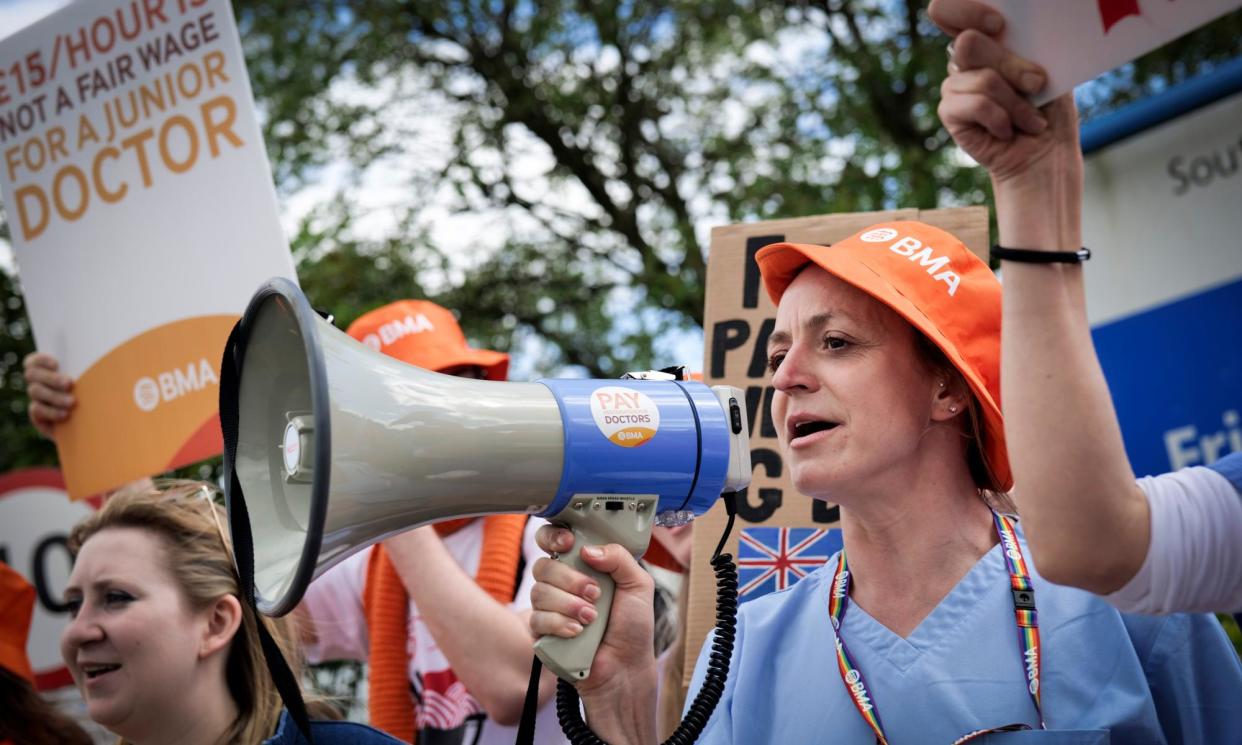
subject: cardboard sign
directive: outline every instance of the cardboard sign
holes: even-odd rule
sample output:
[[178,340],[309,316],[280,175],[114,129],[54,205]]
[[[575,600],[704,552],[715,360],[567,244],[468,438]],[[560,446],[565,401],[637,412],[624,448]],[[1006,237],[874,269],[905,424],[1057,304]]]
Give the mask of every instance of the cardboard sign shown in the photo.
[[1103,73],[1110,71],[1241,6],[1241,0],[1039,0],[986,0],[1006,17],[1005,44],[1016,53],[1041,65],[1049,75],[1048,85],[1033,99],[1040,105]]
[[1242,276],[1242,96],[1237,94],[1087,156],[1085,164],[1084,243],[1094,251],[1084,275],[1093,339],[1111,391],[1131,465],[1137,475],[1149,475],[1211,462],[1230,452],[1242,452]]
[[294,278],[293,264],[280,226],[270,170],[256,120],[236,27],[227,0],[99,0],[73,4],[0,43],[0,186],[37,347],[59,358],[63,372],[75,378],[78,407],[56,436],[69,493],[76,499],[213,455],[221,450],[217,405],[220,354],[228,332],[257,286],[274,275]]
[[[839,512],[835,506],[796,493],[784,465],[770,411],[773,390],[767,368],[767,339],[774,326],[776,309],[765,292],[753,255],[765,245],[785,241],[830,245],[874,223],[895,220],[920,220],[953,233],[981,258],[988,255],[988,214],[984,206],[924,211],[910,209],[885,212],[843,214],[733,225],[713,230],[708,268],[705,316],[706,354],[703,378],[708,385],[728,384],[745,391],[754,476],[748,491],[738,495],[738,520],[724,551],[739,557],[739,539],[745,529],[761,526],[823,529],[837,527]],[[715,579],[709,560],[727,520],[722,503],[695,521],[686,632],[685,685],[689,684],[701,645],[715,622]],[[776,588],[797,578],[798,571],[768,574],[758,544],[762,533],[750,533],[748,541],[756,551],[746,556],[748,570],[763,568],[748,579],[756,591]],[[768,552],[790,564],[794,548],[801,554],[808,539],[836,540],[835,530],[822,534],[808,531],[782,534],[799,540],[785,548],[768,546]],[[806,559],[816,558],[818,551],[809,551]]]
[[37,595],[27,648],[38,690],[48,690],[72,685],[71,675],[63,664],[59,646],[59,638],[68,621],[68,613],[63,601],[63,594],[72,566],[66,540],[71,527],[92,513],[93,507],[89,502],[70,502],[60,472],[51,468],[29,468],[0,475],[0,559],[19,573],[35,587]]

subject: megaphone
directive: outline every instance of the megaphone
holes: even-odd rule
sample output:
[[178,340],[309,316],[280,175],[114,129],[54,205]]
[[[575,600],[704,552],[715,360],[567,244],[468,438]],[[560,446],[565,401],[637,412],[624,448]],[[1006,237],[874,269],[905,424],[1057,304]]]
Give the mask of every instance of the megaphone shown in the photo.
[[558,558],[593,576],[600,586],[599,618],[575,639],[543,637],[535,651],[555,674],[569,680],[586,678],[607,621],[613,590],[611,578],[589,569],[578,557],[579,547],[617,541],[639,556],[646,550],[653,522],[682,522],[709,509],[723,491],[737,491],[749,484],[751,469],[746,418],[738,389],[670,379],[608,380],[549,379],[533,383],[483,381],[448,376],[413,367],[363,345],[318,316],[294,282],[277,277],[258,289],[226,345],[221,386],[221,418],[226,439],[225,478],[230,525],[245,520],[252,538],[255,600],[260,612],[280,616],[295,608],[312,580],[353,553],[396,533],[450,518],[506,513],[536,514],[575,530],[575,550]]

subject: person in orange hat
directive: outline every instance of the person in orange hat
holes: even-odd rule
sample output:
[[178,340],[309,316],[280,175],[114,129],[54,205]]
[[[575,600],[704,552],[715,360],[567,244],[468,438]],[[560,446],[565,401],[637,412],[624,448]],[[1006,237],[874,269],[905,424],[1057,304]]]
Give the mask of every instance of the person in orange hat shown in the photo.
[[36,594],[34,588],[19,574],[6,564],[0,563],[0,667],[7,672],[33,684],[34,676],[26,651],[26,647]]
[[[370,662],[368,703],[372,724],[404,740],[443,743],[513,743],[533,659],[527,628],[531,566],[540,553],[534,542],[534,531],[544,523],[518,515],[499,515],[423,527],[404,533],[347,559],[310,585],[302,606],[314,624],[307,655],[311,660],[364,659]],[[368,312],[351,324],[346,332],[372,349],[416,366],[445,374],[497,381],[506,379],[509,355],[470,347],[452,312],[426,300],[402,300]],[[555,678],[544,672],[536,742],[564,743],[551,701]]]
[[[1208,712],[1242,694],[1242,668],[1213,617],[1126,618],[1096,597],[1046,582],[1031,567],[1025,542],[1004,492],[1014,486],[1000,405],[1001,286],[989,267],[950,233],[916,221],[874,224],[831,246],[783,243],[763,247],[756,256],[767,291],[779,309],[767,347],[774,391],[772,411],[783,456],[799,493],[840,505],[844,550],[789,589],[749,601],[740,608],[728,682],[699,742],[950,743],[986,737],[989,742],[1018,730],[1045,730],[1049,742],[1220,742],[1237,740],[1242,733]],[[650,583],[624,548],[612,545],[581,549],[589,564],[617,580],[612,615],[589,679],[577,685],[591,726],[599,737],[613,744],[652,742],[656,707],[650,647]],[[591,604],[589,579],[561,563],[542,560],[535,567],[533,633],[574,637],[571,621]],[[572,533],[547,526],[538,537],[544,550],[564,552],[572,545]],[[704,644],[691,688],[693,697],[713,663]],[[1173,645],[1154,654],[1151,644],[1158,637]]]
[[402,300],[375,309],[359,317],[347,328],[347,333],[372,349],[418,367],[445,374],[499,381],[506,380],[509,364],[509,354],[470,347],[453,313],[445,308],[427,300]]
[[0,745],[89,745],[92,739],[73,720],[40,697],[34,687],[34,675],[26,651],[36,594],[35,588],[7,564],[0,563],[0,713]]
[[[959,40],[951,54],[948,91],[943,104],[946,125],[961,147],[990,171],[998,207],[999,236],[1002,246],[1026,248],[1028,253],[1001,255],[1007,286],[1004,328],[1006,395],[1010,436],[1023,487],[1016,497],[1025,520],[1038,567],[1052,580],[1099,593],[1120,610],[1149,613],[1188,611],[1242,612],[1242,443],[1237,439],[1193,456],[1204,463],[1136,480],[1125,447],[1106,381],[1095,352],[1086,312],[1083,265],[1077,258],[1082,239],[1083,169],[1073,97],[1065,95],[1038,112],[1016,92],[1025,73],[1042,85],[1044,70],[1004,48],[1004,20],[988,6],[968,0],[937,0],[929,9],[932,19]],[[1008,122],[1032,116],[1048,123],[1038,132],[1016,133]],[[1036,211],[1026,207],[1049,192],[1059,196]],[[1055,391],[1056,406],[1048,405],[1048,392]],[[986,91],[980,90],[980,79],[991,81]]]

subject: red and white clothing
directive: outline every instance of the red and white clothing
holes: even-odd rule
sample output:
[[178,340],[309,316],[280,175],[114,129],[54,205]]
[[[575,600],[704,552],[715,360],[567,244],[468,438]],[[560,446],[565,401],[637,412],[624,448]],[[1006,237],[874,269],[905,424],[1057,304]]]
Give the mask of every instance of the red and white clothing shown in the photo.
[[[510,745],[516,739],[517,727],[502,726],[488,719],[481,706],[457,679],[414,603],[411,599],[409,614],[409,677],[418,707],[418,745]],[[307,658],[313,663],[332,660],[366,660],[368,656],[368,628],[363,606],[363,595],[371,549],[367,549],[343,561],[311,584],[303,600],[315,626],[317,640],[306,647]],[[473,577],[477,573],[483,542],[483,520],[476,520],[442,539],[445,546],[467,575]],[[526,525],[522,547],[524,566],[515,597],[509,607],[516,613],[530,608],[530,591],[534,582],[531,572],[534,562],[544,554],[535,543],[535,532],[545,521],[531,518]],[[549,700],[539,711],[535,740],[538,745],[560,745],[566,742],[556,718],[554,700]]]

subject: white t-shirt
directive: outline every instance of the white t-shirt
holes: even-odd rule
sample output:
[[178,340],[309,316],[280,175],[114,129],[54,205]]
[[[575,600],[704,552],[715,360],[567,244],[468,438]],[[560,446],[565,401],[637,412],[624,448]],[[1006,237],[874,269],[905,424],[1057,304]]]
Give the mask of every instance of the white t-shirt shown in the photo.
[[1208,467],[1191,467],[1153,477],[1142,478],[1138,482],[1151,507],[1151,536],[1146,559],[1137,574],[1122,588],[1104,599],[1123,612],[1158,614],[1182,612],[1242,612],[1242,452],[1229,456]]
[[[411,657],[409,676],[420,703],[418,722],[420,745],[511,745],[515,740],[518,728],[502,726],[488,719],[482,708],[452,673],[450,666],[427,628],[415,604],[411,599],[409,637]],[[317,641],[306,648],[307,659],[313,663],[331,660],[366,660],[368,656],[368,631],[362,600],[371,548],[347,559],[313,582],[308,588],[304,601],[315,626]],[[476,576],[482,548],[483,520],[476,520],[443,539],[445,546],[467,575]],[[535,543],[535,531],[546,522],[533,517],[527,523],[523,541],[524,570],[514,601],[508,606],[516,613],[530,608],[530,592],[534,582],[531,572],[534,562],[544,554]],[[538,745],[562,745],[566,742],[556,717],[554,700],[549,700],[538,713],[535,741]]]

